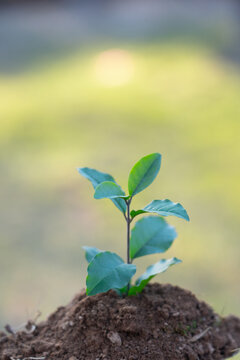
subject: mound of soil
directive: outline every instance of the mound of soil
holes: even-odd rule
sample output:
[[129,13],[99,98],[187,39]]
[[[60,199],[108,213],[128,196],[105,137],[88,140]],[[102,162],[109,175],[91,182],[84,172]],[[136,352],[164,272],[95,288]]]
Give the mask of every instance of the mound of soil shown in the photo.
[[44,322],[37,324],[29,322],[25,329],[19,332],[10,334],[11,328],[7,326],[8,334],[0,332],[0,360],[7,360],[38,359],[45,360],[113,360],[147,360],[198,360],[226,359],[235,354],[240,346],[240,319],[232,316],[225,318],[220,317],[205,303],[197,300],[193,294],[178,287],[167,285],[152,284],[147,286],[141,294],[133,297],[121,298],[113,291],[86,298],[84,291],[77,295],[69,305],[59,308]]

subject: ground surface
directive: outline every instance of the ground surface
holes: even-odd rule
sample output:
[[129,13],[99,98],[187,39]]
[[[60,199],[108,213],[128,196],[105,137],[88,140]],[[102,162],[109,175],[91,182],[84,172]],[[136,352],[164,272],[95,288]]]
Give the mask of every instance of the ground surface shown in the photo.
[[128,359],[189,360],[197,360],[226,359],[234,355],[234,350],[240,347],[240,319],[236,317],[220,318],[206,303],[198,301],[194,295],[188,291],[169,285],[152,284],[146,287],[143,294],[134,297],[120,298],[112,291],[91,297],[86,297],[84,291],[76,296],[70,304],[65,307],[61,307],[44,322],[34,325],[29,323],[26,330],[10,335],[11,328],[7,327],[8,334],[0,333],[0,357],[4,360],[26,359],[77,360],[87,359],[91,360],[110,359]]

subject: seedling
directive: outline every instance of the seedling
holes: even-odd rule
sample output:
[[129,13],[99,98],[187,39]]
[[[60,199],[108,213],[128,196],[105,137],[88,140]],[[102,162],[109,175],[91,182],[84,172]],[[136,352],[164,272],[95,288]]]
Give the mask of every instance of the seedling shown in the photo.
[[[161,155],[158,153],[153,153],[142,158],[136,163],[130,172],[128,180],[128,189],[129,195],[126,194],[111,175],[86,167],[78,169],[79,173],[92,182],[95,191],[94,196],[95,199],[101,199],[106,198],[110,199],[121,212],[126,220],[127,236],[127,251],[126,262],[115,253],[108,251],[103,251],[97,248],[93,247],[84,246],[86,259],[89,263],[87,271],[88,275],[86,281],[86,291],[87,295],[93,295],[113,289],[120,294],[135,295],[141,292],[150,280],[158,274],[164,272],[171,266],[179,263],[182,261],[174,257],[170,259],[162,259],[147,268],[145,272],[137,279],[134,285],[131,285],[131,279],[136,271],[136,267],[132,262],[137,258],[147,255],[159,253],[163,253],[169,249],[177,235],[174,227],[169,225],[163,217],[172,215],[189,221],[189,217],[186,211],[181,204],[173,202],[169,200],[155,200],[143,208],[138,210],[131,210],[132,198],[149,186],[155,179],[160,169],[161,163]],[[144,217],[136,222],[131,231],[131,223],[138,215],[154,213],[155,216]]]

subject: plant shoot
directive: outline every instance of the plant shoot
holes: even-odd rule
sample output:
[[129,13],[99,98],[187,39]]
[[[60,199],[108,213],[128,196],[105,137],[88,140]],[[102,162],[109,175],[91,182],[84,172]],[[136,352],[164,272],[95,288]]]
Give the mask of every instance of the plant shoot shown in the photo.
[[[126,262],[115,253],[108,251],[104,251],[94,247],[84,246],[86,259],[89,264],[87,269],[88,273],[86,281],[86,291],[87,295],[93,295],[113,289],[120,294],[133,295],[140,293],[151,279],[157,275],[164,272],[171,266],[179,263],[182,261],[174,257],[170,259],[162,259],[147,268],[145,272],[137,279],[132,286],[131,279],[136,272],[136,265],[133,264],[134,259],[144,256],[153,254],[166,252],[171,246],[177,235],[174,227],[168,224],[164,217],[172,215],[189,221],[189,217],[186,211],[180,203],[175,203],[167,199],[163,200],[154,200],[143,208],[135,210],[131,208],[132,201],[135,196],[149,186],[155,179],[160,169],[161,163],[161,155],[158,153],[153,153],[142,158],[135,164],[130,172],[128,180],[128,194],[127,196],[111,175],[86,167],[78,169],[79,173],[91,182],[95,190],[94,199],[102,199],[106,198],[110,199],[123,215],[126,221]],[[139,215],[148,215],[152,214],[154,215],[144,217],[137,221],[131,230],[132,221]]]

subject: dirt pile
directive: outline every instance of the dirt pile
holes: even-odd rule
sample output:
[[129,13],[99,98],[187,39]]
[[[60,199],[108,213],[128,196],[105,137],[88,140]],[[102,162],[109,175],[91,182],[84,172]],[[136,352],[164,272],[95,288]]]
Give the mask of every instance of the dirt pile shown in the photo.
[[139,360],[143,359],[160,360],[199,360],[226,359],[232,356],[240,346],[240,319],[235,317],[221,318],[206,304],[197,300],[195,296],[188,291],[169,285],[152,284],[147,286],[141,295],[133,297],[121,298],[113,291],[87,298],[83,292],[77,295],[70,304],[65,307],[61,307],[45,321],[33,326],[29,326],[27,330],[12,334],[0,333],[0,360],[6,360],[38,359],[45,360],[118,360]]

